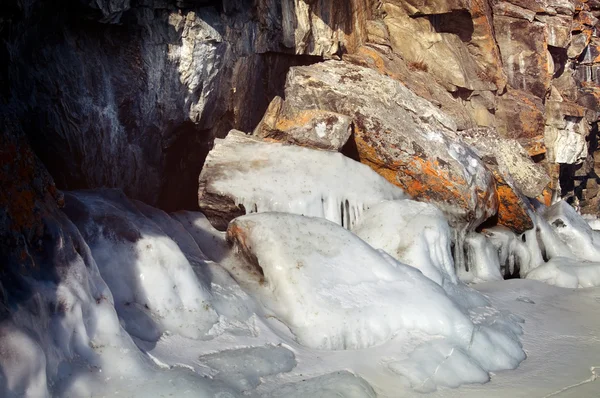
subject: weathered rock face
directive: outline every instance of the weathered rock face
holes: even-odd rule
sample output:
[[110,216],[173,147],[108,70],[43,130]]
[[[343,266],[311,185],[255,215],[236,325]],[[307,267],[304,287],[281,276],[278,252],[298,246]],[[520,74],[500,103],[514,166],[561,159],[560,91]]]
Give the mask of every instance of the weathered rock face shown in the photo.
[[[282,96],[286,73],[290,67],[320,62],[325,58],[338,58],[376,70],[404,84],[411,90],[435,104],[453,119],[458,131],[478,127],[496,127],[502,136],[518,139],[531,155],[553,167],[557,132],[546,132],[555,118],[546,111],[546,101],[570,102],[588,109],[598,109],[600,79],[597,32],[599,8],[597,2],[512,0],[489,3],[483,0],[462,1],[356,0],[342,2],[330,0],[242,1],[237,0],[83,1],[61,7],[47,0],[30,1],[10,0],[0,30],[1,50],[10,62],[1,66],[3,94],[41,158],[61,188],[118,187],[129,195],[167,209],[195,207],[195,180],[215,137],[223,137],[232,128],[253,132],[275,95]],[[284,111],[277,126],[260,127],[262,136],[336,150],[344,138],[345,121],[335,122],[325,135],[340,137],[327,143],[315,134],[326,115]],[[585,129],[592,131],[599,117],[587,116]]]
[[368,165],[392,183],[399,186],[416,199],[434,203],[447,212],[456,222],[476,225],[495,213],[497,207],[493,178],[476,155],[456,138],[454,121],[430,103],[415,95],[403,85],[372,70],[342,62],[330,61],[310,66],[291,68],[285,90],[286,101],[292,108],[325,110],[351,116],[353,121],[353,143],[357,159]]

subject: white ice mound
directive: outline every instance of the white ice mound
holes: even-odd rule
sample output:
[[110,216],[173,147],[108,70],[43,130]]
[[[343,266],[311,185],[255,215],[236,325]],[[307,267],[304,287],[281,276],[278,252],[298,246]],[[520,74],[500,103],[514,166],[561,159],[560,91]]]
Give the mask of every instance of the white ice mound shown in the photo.
[[600,286],[600,262],[587,262],[570,258],[560,257],[554,257],[544,264],[534,269],[526,275],[527,279],[539,280],[548,284],[566,288],[582,288]]
[[163,333],[168,331],[192,338],[202,338],[217,320],[217,315],[210,304],[211,298],[209,291],[196,276],[188,260],[176,242],[172,239],[155,223],[146,217],[121,194],[115,191],[89,192],[83,191],[67,194],[67,206],[65,210],[81,232],[89,246],[103,278],[112,292],[119,318],[129,333],[144,340],[155,340]]
[[[482,314],[476,323],[446,293],[441,287],[414,268],[398,262],[382,251],[375,250],[354,234],[327,220],[282,213],[263,213],[239,217],[229,225],[228,238],[239,257],[239,263],[223,263],[240,285],[261,303],[267,315],[277,318],[291,329],[299,343],[317,349],[359,349],[382,344],[408,334],[419,336],[419,341],[442,340],[452,347],[457,347],[484,375],[464,377],[458,372],[450,385],[487,379],[487,371],[516,367],[525,357],[517,336],[519,329],[498,318],[501,327],[489,327]],[[396,372],[407,377],[409,367],[413,372],[415,363]]]
[[448,298],[442,289],[415,269],[397,262],[388,256],[384,256],[351,233],[327,220],[280,213],[264,213],[240,217],[232,222],[228,230],[228,237],[246,260],[245,265],[229,266],[229,271],[241,286],[257,297],[268,310],[290,328],[300,343],[318,349],[354,349],[378,345],[390,339],[401,329],[418,329],[430,334],[450,337],[466,344],[471,339],[473,324]]
[[564,242],[572,252],[575,258],[586,261],[600,262],[600,232],[594,231],[582,216],[577,213],[574,208],[564,201],[559,201],[547,209],[544,214],[544,217],[552,227],[562,242]]
[[391,184],[369,167],[337,153],[262,141],[247,136],[240,132],[232,131],[224,140],[215,139],[215,147],[209,154],[200,176],[199,204],[201,208],[209,217],[214,211],[222,212],[223,198],[227,198],[244,207],[246,213],[276,211],[325,218],[348,228],[352,226],[366,207],[383,201],[407,197],[401,189]]
[[456,282],[456,277],[451,250],[451,230],[443,213],[435,205],[409,200],[396,200],[381,203],[373,206],[365,212],[359,223],[351,230],[358,236],[374,248],[383,250],[397,260],[417,268],[430,279],[441,285],[444,279]]

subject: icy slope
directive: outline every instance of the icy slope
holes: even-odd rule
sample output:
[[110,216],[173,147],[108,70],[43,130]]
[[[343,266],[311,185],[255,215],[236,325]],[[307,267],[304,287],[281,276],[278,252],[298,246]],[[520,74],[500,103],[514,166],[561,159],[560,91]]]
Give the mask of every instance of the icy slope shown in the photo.
[[217,320],[217,315],[210,304],[211,296],[207,287],[196,276],[190,263],[176,242],[155,223],[146,217],[118,191],[82,192],[67,193],[68,204],[66,211],[85,237],[102,276],[111,290],[115,300],[115,307],[126,330],[131,334],[145,340],[156,340],[166,331],[178,333],[193,338],[201,338]]

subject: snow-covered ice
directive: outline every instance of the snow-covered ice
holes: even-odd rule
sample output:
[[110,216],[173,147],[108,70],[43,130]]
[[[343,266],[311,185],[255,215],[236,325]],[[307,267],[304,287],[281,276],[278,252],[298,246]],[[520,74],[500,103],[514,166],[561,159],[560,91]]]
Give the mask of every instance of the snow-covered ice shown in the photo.
[[210,291],[196,275],[190,263],[178,244],[172,239],[155,223],[145,216],[123,196],[113,192],[105,190],[103,194],[95,192],[78,192],[68,194],[69,206],[66,210],[84,236],[102,277],[111,290],[120,319],[128,333],[145,340],[156,340],[164,332],[174,332],[193,338],[201,338],[217,320],[217,315],[211,305]]
[[[264,142],[248,137],[239,132],[231,132],[226,140],[217,139],[213,151],[208,155],[207,163],[200,176],[201,183],[206,179],[209,186],[205,189],[233,198],[237,204],[243,205],[247,213],[277,211],[324,218],[349,228],[355,224],[364,210],[369,206],[383,201],[407,197],[403,190],[387,181],[369,167],[346,157],[338,153],[276,143]],[[211,179],[208,172],[218,173],[217,178]]]
[[[520,271],[525,280],[500,280],[467,286],[457,278],[452,255],[453,233],[442,213],[434,206],[405,199],[376,203],[365,209],[352,232],[326,219],[281,213],[258,213],[234,220],[227,236],[213,229],[201,213],[181,212],[171,216],[112,191],[68,193],[66,211],[76,226],[65,218],[52,238],[57,261],[63,264],[55,282],[32,282],[35,294],[28,303],[16,305],[11,318],[0,323],[0,395],[11,396],[108,396],[297,397],[392,398],[430,392],[432,397],[465,397],[545,396],[561,391],[559,396],[594,397],[598,387],[590,370],[600,357],[600,290],[600,264],[585,260],[598,241],[582,217],[566,208],[548,209],[536,218],[536,229],[519,236],[498,226],[467,236],[469,270],[482,281],[492,263],[495,277]],[[569,230],[580,239],[569,241]]]

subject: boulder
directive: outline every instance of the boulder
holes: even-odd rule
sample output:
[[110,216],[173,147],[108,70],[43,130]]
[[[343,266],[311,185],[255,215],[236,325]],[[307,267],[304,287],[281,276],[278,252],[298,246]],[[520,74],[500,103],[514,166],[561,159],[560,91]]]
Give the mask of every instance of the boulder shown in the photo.
[[332,112],[317,110],[301,110],[290,108],[281,97],[276,96],[272,101],[263,118],[254,131],[255,136],[276,141],[327,150],[339,151],[351,135],[351,117]]
[[401,189],[391,184],[368,167],[338,153],[264,141],[234,130],[224,139],[217,139],[213,150],[209,153],[199,179],[199,207],[217,229],[224,230],[232,219],[247,213],[277,211],[326,218],[348,228],[354,224],[366,208],[379,202],[407,197]]
[[434,203],[446,212],[454,222],[476,225],[496,212],[497,206],[493,177],[473,151],[459,140],[455,132],[456,127],[452,120],[431,103],[417,96],[400,83],[373,70],[342,62],[330,61],[309,66],[292,68],[288,75],[285,92],[286,102],[299,109],[313,108],[345,114],[353,118],[353,152],[348,154],[368,165],[389,181],[402,188],[417,200]]
[[550,179],[541,166],[534,164],[527,152],[516,140],[503,138],[497,135],[493,129],[487,129],[480,128],[460,132],[462,139],[469,144],[492,172],[495,177],[499,203],[497,218],[498,224],[508,227],[519,234],[534,227],[530,214],[534,210],[527,197],[535,198],[542,194]]
[[343,60],[357,65],[371,68],[402,83],[417,95],[433,103],[454,120],[458,129],[472,128],[477,126],[467,101],[462,98],[454,96],[432,78],[428,71],[423,69],[422,65],[407,62],[387,47],[377,46],[362,46],[353,54],[344,54]]

